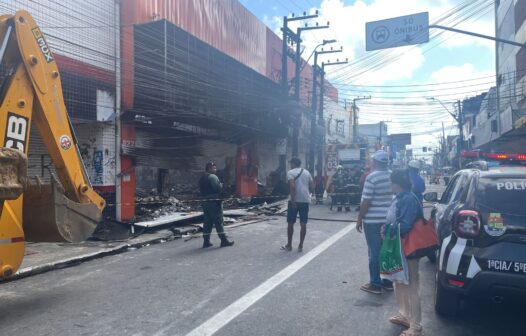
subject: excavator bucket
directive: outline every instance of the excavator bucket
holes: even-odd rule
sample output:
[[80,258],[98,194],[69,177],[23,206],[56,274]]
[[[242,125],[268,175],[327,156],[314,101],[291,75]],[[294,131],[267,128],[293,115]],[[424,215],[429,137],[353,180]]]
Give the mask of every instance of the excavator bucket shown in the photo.
[[25,187],[27,175],[27,157],[20,151],[13,149],[1,147],[0,150],[0,201],[17,199],[23,192]]
[[23,215],[24,221],[23,225],[26,238],[26,241],[41,242],[67,242],[76,243],[84,241],[91,236],[99,222],[101,217],[101,212],[99,208],[93,204],[89,203],[77,203],[68,198],[64,193],[63,187],[52,173],[51,184],[42,184],[38,178],[30,181],[27,189],[24,195],[24,211]]

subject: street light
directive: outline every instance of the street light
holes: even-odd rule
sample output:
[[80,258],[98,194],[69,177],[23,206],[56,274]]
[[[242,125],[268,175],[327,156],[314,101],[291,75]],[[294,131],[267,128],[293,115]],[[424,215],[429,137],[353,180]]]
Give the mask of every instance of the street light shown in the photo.
[[[444,105],[442,101],[434,97],[426,97],[427,100],[430,100],[439,102],[450,115],[454,118],[457,123],[457,124],[459,131],[459,140],[458,144],[457,149],[458,160],[459,168],[461,168],[461,154],[463,147],[463,116],[461,108],[461,105],[459,100],[457,101],[458,107],[458,114],[453,113]],[[443,141],[445,142],[445,138]]]
[[[322,43],[318,44],[314,49],[303,66],[302,69],[306,66],[316,51],[320,46],[325,46],[323,45],[331,44],[337,42],[335,39],[330,39],[332,40],[323,40]],[[313,65],[316,66],[316,64]]]
[[434,97],[426,97],[427,100],[435,101],[439,102],[442,106],[455,120],[455,121],[459,122],[459,117],[453,113],[444,105],[442,101]]

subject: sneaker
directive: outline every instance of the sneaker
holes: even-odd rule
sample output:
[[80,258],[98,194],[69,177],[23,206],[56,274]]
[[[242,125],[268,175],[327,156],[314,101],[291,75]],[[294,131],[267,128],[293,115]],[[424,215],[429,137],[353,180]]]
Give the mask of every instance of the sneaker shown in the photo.
[[374,285],[370,283],[368,283],[363,285],[359,288],[363,291],[374,294],[378,295],[382,294],[382,287]]
[[382,288],[387,291],[392,291],[394,290],[393,283],[391,282],[384,282],[386,283],[382,283]]
[[213,246],[213,244],[209,242],[206,242],[206,240],[203,244],[203,248],[208,248]]

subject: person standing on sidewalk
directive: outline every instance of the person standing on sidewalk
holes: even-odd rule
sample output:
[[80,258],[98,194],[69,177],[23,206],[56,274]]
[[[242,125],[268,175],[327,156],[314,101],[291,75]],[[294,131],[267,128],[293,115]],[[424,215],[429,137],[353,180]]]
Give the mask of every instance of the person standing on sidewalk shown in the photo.
[[205,167],[205,174],[203,174],[199,181],[199,187],[201,195],[204,199],[202,202],[202,206],[204,215],[203,236],[203,248],[207,248],[214,245],[210,242],[210,237],[213,226],[215,226],[218,235],[221,241],[220,247],[226,247],[234,245],[234,241],[229,241],[224,231],[223,222],[223,210],[222,201],[220,197],[222,190],[222,184],[216,174],[218,170],[214,162],[208,162]]
[[287,218],[287,236],[288,240],[286,245],[282,246],[281,249],[288,251],[292,251],[292,241],[294,230],[294,226],[299,212],[301,230],[300,233],[300,242],[298,246],[298,252],[302,252],[307,229],[306,228],[308,218],[310,199],[310,195],[314,190],[314,183],[311,174],[305,169],[301,168],[301,160],[295,157],[290,160],[291,168],[287,173],[287,180],[289,184],[290,199],[288,203]]
[[[399,312],[399,314],[389,318],[389,322],[409,328],[399,336],[419,336],[423,335],[423,329],[421,323],[421,301],[419,295],[419,259],[408,258],[407,263],[409,278],[409,282],[407,285],[402,283],[396,282],[394,286],[396,302]],[[396,196],[393,202],[395,209],[395,216],[392,216],[393,211],[391,211],[388,220],[392,228],[400,228],[400,236],[403,238],[411,231],[417,219],[423,218],[423,209],[421,203],[411,190],[412,186],[411,178],[408,170],[402,169],[397,169],[391,175],[392,189]],[[386,237],[389,234],[393,235],[397,232],[385,232]]]
[[382,243],[381,229],[386,222],[387,212],[390,206],[393,196],[390,179],[391,172],[387,169],[389,160],[387,152],[380,150],[372,155],[372,171],[365,180],[356,228],[358,232],[364,232],[368,247],[369,267],[370,281],[360,287],[361,290],[375,294],[382,294],[382,289],[390,291],[394,289],[391,281],[380,279],[380,251]]

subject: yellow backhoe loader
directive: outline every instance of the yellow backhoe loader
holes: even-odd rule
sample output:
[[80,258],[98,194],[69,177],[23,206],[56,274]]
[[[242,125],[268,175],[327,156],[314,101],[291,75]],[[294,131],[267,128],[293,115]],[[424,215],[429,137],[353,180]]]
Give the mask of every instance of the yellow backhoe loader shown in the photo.
[[[24,255],[25,241],[42,242],[79,242],[88,238],[93,232],[101,217],[106,202],[92,188],[80,155],[71,123],[65,107],[60,76],[56,62],[47,42],[32,16],[27,11],[19,11],[12,15],[0,15],[0,278],[10,277],[18,270]],[[43,184],[39,179],[33,180],[27,177],[27,154],[30,143],[29,135],[32,121],[36,124],[52,160],[56,175],[52,175],[51,184]]]

